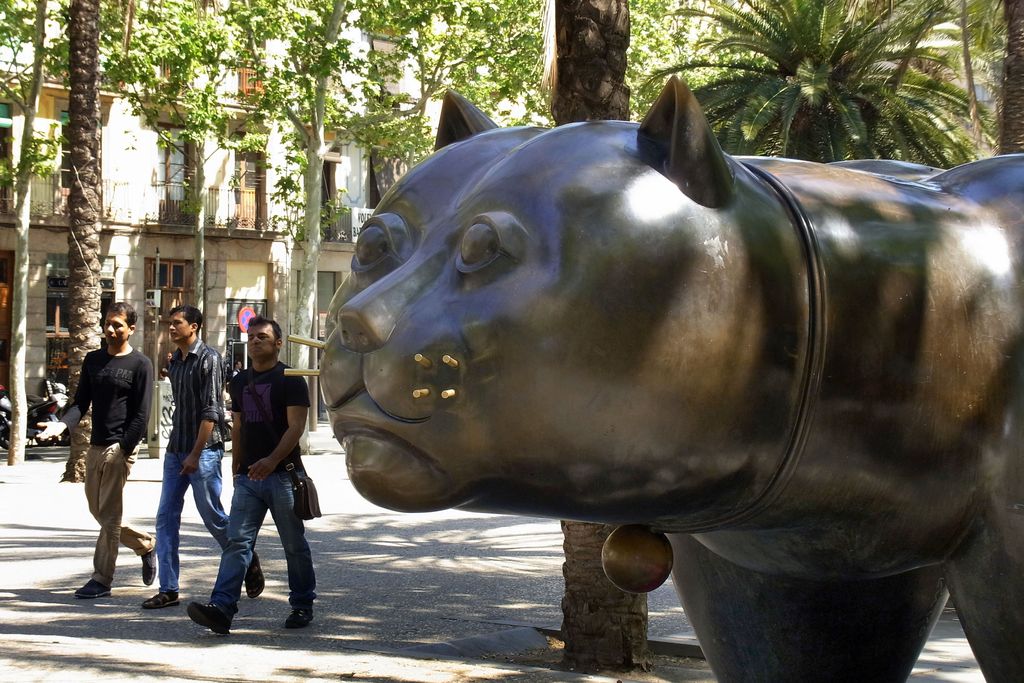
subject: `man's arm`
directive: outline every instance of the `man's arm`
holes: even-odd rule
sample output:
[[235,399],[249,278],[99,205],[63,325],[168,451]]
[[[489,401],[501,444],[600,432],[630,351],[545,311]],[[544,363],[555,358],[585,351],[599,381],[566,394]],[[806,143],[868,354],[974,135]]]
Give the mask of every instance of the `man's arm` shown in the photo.
[[241,440],[241,431],[242,413],[238,412],[232,411],[232,424],[231,428],[232,446],[232,455],[231,470],[233,475],[241,474],[243,460],[243,448]]
[[305,429],[308,411],[308,406],[287,406],[287,413],[288,428],[271,454],[251,465],[248,472],[248,478],[257,481],[262,480],[275,470],[279,463],[293,451]]
[[222,403],[222,388],[218,362],[213,354],[205,354],[200,360],[200,385],[199,398],[202,404],[200,411],[200,421],[196,440],[189,455],[183,463],[181,474],[188,475],[198,470],[199,455],[206,446],[215,425],[222,421],[223,408]]
[[180,474],[184,475],[188,475],[197,471],[200,456],[202,451],[205,447],[213,430],[214,422],[205,419],[200,422],[196,440],[189,455],[183,462]]
[[37,441],[46,441],[56,438],[66,430],[75,428],[90,407],[92,399],[91,381],[87,366],[84,362],[80,374],[79,381],[74,400],[60,420],[56,422],[37,423],[41,430],[36,436]]

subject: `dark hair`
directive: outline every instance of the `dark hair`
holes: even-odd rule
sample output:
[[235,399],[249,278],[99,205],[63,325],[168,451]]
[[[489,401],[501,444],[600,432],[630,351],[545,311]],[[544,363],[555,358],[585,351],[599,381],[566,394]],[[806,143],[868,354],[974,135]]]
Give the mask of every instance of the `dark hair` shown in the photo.
[[105,316],[112,314],[123,316],[129,326],[135,326],[137,322],[137,315],[135,309],[129,304],[125,302],[114,302],[109,305]]
[[168,318],[180,313],[189,324],[197,324],[197,330],[201,329],[203,321],[203,313],[197,308],[188,304],[184,304],[171,309],[168,315]]
[[249,321],[248,328],[251,328],[255,326],[263,326],[270,325],[273,331],[276,339],[282,339],[282,331],[280,325],[275,320],[261,316],[256,316]]

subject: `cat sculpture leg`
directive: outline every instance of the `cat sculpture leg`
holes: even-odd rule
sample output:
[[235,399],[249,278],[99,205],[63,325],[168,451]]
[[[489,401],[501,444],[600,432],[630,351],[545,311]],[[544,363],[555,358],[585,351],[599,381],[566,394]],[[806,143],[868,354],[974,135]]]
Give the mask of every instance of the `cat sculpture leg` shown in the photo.
[[813,580],[769,575],[745,569],[716,555],[688,534],[670,535],[675,558],[673,581],[707,658],[722,683],[851,682],[904,683],[948,598],[939,565],[878,579],[845,581]]

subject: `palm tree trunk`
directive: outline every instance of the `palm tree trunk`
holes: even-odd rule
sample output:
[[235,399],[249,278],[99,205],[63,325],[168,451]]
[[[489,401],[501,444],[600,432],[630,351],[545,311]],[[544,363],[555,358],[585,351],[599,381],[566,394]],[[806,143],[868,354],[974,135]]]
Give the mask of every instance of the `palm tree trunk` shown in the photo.
[[577,121],[614,119],[627,120],[629,116],[629,89],[624,82],[627,49],[629,45],[629,23],[628,0],[592,0],[584,3],[577,0],[547,0],[555,3],[555,74],[551,108],[556,125]]
[[[98,0],[71,0],[69,11],[69,76],[70,86],[68,139],[71,150],[73,180],[69,195],[70,228],[68,239],[69,348],[68,357],[71,396],[76,390],[83,360],[88,352],[99,347],[100,305],[99,217],[100,209],[99,128],[98,35],[100,6]],[[70,453],[63,480],[77,482],[84,481],[84,455],[88,447],[91,428],[91,416],[85,416],[73,434]]]
[[[562,601],[564,653],[565,663],[578,670],[608,667],[619,669],[648,668],[647,631],[647,596],[623,593],[605,577],[601,562],[602,545],[613,527],[563,520],[565,593]],[[629,90],[624,82],[629,34],[628,0],[546,0],[554,3],[554,50],[551,109],[557,125],[584,120],[628,119]]]
[[1006,58],[1004,64],[1000,140],[999,152],[1003,154],[1024,152],[1024,0],[1004,0],[1004,7],[1007,31]]

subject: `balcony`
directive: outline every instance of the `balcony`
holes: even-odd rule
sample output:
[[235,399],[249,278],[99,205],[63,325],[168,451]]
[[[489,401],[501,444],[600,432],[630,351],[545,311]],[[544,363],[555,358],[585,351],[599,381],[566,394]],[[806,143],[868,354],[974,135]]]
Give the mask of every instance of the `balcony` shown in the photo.
[[331,202],[323,208],[325,227],[323,240],[329,242],[354,243],[364,222],[372,213],[372,209],[357,207],[339,206]]
[[[66,218],[69,213],[68,201],[70,190],[61,186],[60,176],[56,174],[48,177],[33,177],[30,182],[30,216],[33,221],[45,221],[55,218]],[[133,196],[127,183],[106,180],[101,184],[100,211],[101,220],[124,222],[130,222],[129,200]],[[0,189],[0,215],[13,218],[15,213],[15,195],[13,188],[4,187]]]
[[[151,225],[191,232],[195,224],[195,202],[189,197],[189,188],[180,184],[155,184],[142,186],[124,181],[104,180],[102,184],[100,219],[104,222],[125,225]],[[205,224],[207,228],[246,231],[261,233],[269,230],[267,197],[263,190],[211,187],[203,194],[206,213]],[[47,222],[52,219],[65,220],[68,215],[68,189],[61,186],[59,174],[48,177],[35,177],[31,181],[30,213],[33,222]],[[0,218],[14,219],[15,195],[12,188],[0,187]],[[344,235],[338,234],[342,241],[347,241]]]
[[[208,188],[204,194],[205,227],[239,230],[265,231],[267,227],[267,208],[265,194],[252,189],[215,188]],[[189,188],[180,184],[155,184],[148,188],[143,203],[145,208],[140,214],[144,223],[172,227],[194,227],[196,218],[196,205],[189,195]]]

